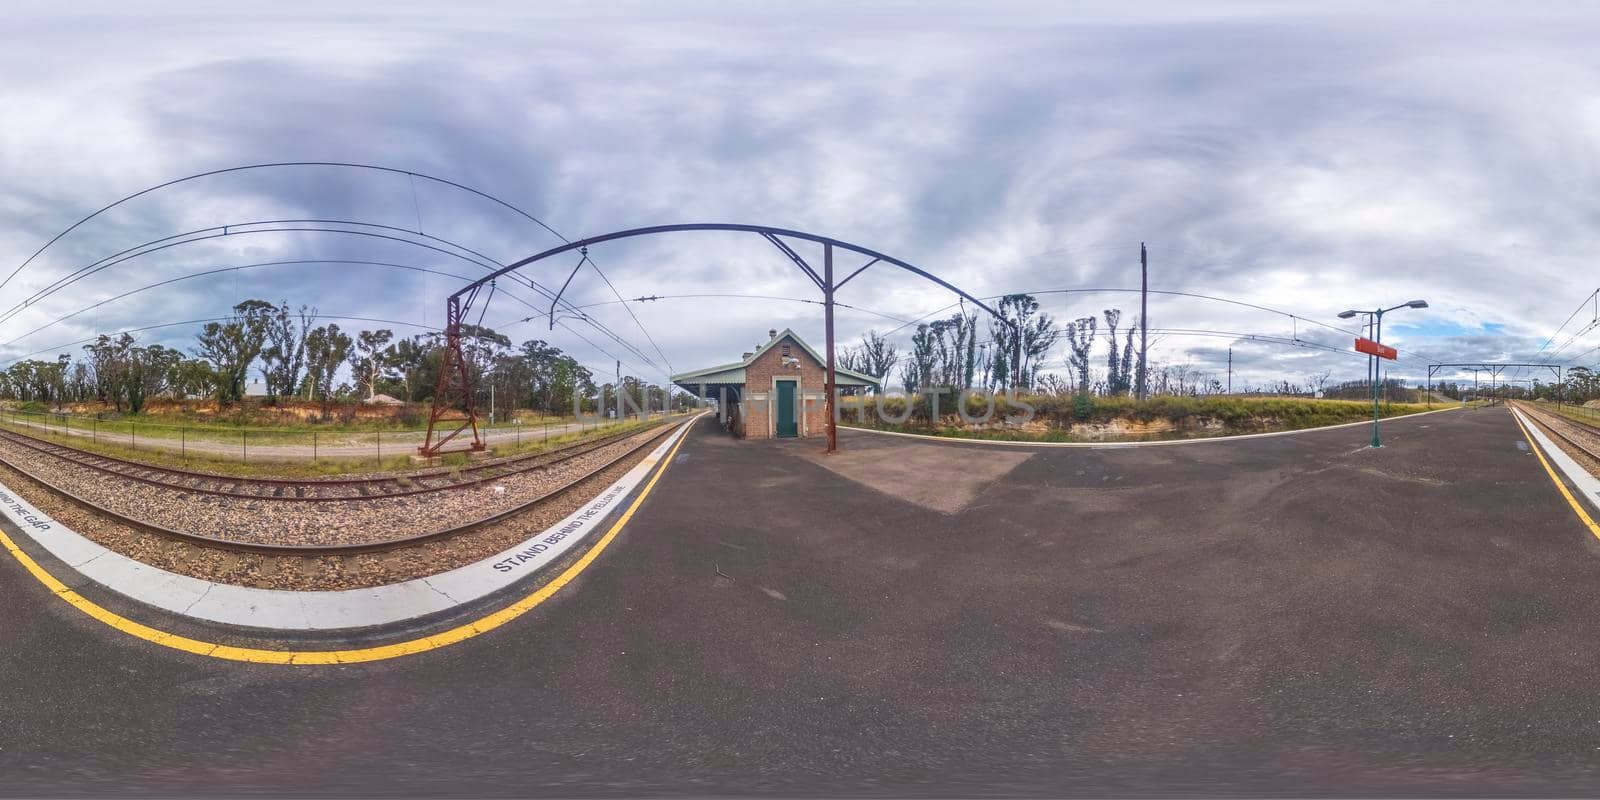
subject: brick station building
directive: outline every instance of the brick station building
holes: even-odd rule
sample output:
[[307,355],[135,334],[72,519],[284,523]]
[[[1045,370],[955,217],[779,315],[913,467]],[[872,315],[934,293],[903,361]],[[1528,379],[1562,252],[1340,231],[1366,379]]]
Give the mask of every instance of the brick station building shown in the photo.
[[[725,426],[736,435],[749,438],[825,436],[827,423],[825,399],[826,360],[789,329],[769,331],[769,340],[754,352],[745,353],[739,362],[673,375],[672,382],[693,395],[719,402],[719,412]],[[852,394],[880,384],[880,379],[836,366],[836,382],[842,394]]]

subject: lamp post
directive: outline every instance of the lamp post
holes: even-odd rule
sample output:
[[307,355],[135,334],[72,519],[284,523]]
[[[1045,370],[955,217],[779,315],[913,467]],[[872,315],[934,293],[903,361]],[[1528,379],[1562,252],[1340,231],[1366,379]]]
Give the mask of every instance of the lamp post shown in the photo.
[[[1342,319],[1349,319],[1361,314],[1370,315],[1373,324],[1374,341],[1381,344],[1381,324],[1384,313],[1403,308],[1428,308],[1428,303],[1423,300],[1414,300],[1387,308],[1380,308],[1371,312],[1352,310],[1343,311],[1337,316]],[[1378,360],[1374,356],[1374,364],[1372,388],[1373,410],[1373,422],[1371,447],[1378,448],[1382,446],[1379,431],[1379,386],[1381,372]]]

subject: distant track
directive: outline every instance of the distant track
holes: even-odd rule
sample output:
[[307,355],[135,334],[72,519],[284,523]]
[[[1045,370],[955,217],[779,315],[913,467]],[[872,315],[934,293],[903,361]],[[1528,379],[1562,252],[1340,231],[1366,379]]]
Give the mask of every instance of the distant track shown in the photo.
[[244,499],[319,502],[393,498],[447,490],[468,488],[516,474],[541,469],[584,454],[647,430],[642,428],[552,450],[451,469],[438,469],[398,475],[351,478],[291,479],[230,476],[156,465],[94,453],[8,430],[0,430],[0,439],[70,463],[123,479],[179,491]]
[[1572,419],[1559,414],[1552,414],[1526,403],[1517,402],[1513,406],[1536,420],[1545,430],[1600,463],[1600,427]]

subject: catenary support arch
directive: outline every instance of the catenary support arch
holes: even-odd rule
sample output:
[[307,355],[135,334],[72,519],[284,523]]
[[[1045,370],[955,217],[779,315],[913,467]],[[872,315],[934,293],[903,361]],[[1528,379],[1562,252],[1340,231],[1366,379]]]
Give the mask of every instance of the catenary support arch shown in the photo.
[[[569,242],[518,260],[474,281],[447,298],[445,362],[441,365],[427,437],[418,451],[425,456],[437,456],[448,443],[470,430],[472,450],[481,450],[485,447],[478,429],[471,380],[461,348],[460,327],[482,288],[499,276],[564,253],[579,251],[583,257],[573,269],[573,275],[586,262],[590,246],[618,240],[685,232],[733,232],[759,235],[779,250],[822,291],[825,316],[827,453],[837,450],[835,341],[833,319],[836,292],[870,267],[880,263],[894,266],[930,281],[977,305],[1011,328],[1014,346],[1012,387],[1020,384],[1021,327],[976,296],[925,270],[903,260],[863,246],[819,234],[771,226],[734,223],[685,223],[626,229]],[[840,280],[834,277],[834,250],[853,253],[869,259]],[[823,263],[820,271],[792,248],[790,240],[815,243],[823,247]],[[553,326],[555,308],[571,279],[572,275],[552,300],[550,315]]]

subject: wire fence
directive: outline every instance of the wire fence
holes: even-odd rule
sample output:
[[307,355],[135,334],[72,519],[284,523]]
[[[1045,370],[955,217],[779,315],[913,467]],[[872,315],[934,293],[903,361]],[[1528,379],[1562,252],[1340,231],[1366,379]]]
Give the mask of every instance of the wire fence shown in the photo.
[[1566,404],[1559,409],[1561,413],[1574,419],[1581,420],[1600,427],[1600,409],[1592,408],[1581,405]]
[[[351,461],[368,460],[378,464],[415,454],[426,439],[427,430],[309,430],[187,425],[124,419],[104,419],[94,416],[6,409],[0,412],[0,426],[13,431],[113,455],[122,450],[154,452],[184,460],[212,460],[248,462],[310,462],[334,460]],[[600,418],[544,419],[525,424],[518,422],[479,428],[483,439],[492,449],[513,452],[620,430],[626,426],[667,418],[660,413],[632,415],[623,420]]]

